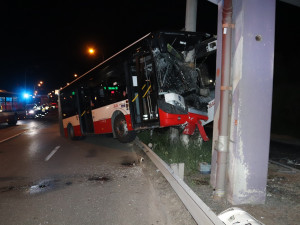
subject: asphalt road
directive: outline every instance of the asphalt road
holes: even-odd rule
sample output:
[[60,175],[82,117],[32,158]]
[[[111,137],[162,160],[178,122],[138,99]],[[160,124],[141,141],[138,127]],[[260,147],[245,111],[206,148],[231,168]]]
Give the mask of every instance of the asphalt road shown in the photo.
[[195,224],[195,222],[165,179],[152,163],[146,157],[144,162],[140,163],[140,159],[145,156],[140,154],[136,146],[132,144],[123,144],[107,135],[89,137],[80,141],[73,141],[60,137],[56,117],[51,116],[47,119],[19,121],[17,127],[0,126],[0,224],[6,225],[15,224],[25,225],[40,224],[127,224]]

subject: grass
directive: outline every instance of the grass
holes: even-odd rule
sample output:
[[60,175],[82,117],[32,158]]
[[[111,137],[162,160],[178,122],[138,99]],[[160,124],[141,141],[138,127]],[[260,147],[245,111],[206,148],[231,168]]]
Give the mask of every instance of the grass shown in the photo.
[[[153,147],[152,148],[155,153],[163,160],[168,164],[177,163],[185,163],[185,174],[192,173],[199,170],[199,163],[204,162],[211,163],[211,154],[212,144],[211,140],[207,142],[203,141],[201,145],[198,138],[200,133],[196,133],[190,137],[190,141],[188,147],[185,147],[183,143],[178,139],[176,143],[171,143],[169,136],[169,128],[160,128],[153,131],[152,141],[150,135],[150,130],[141,131],[138,135],[139,139],[146,144],[152,143]],[[178,132],[181,133],[181,131]]]

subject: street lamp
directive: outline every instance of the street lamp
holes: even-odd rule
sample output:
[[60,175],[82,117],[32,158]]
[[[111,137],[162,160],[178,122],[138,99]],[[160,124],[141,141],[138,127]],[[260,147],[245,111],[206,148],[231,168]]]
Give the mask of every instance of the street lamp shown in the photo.
[[79,76],[75,73],[74,76],[76,78]]
[[[98,54],[98,50],[97,52],[96,49],[93,47],[88,47],[87,51],[89,55],[94,56],[96,56]],[[99,51],[99,53],[100,53],[102,57],[102,61],[104,61],[104,56],[103,51]]]
[[88,47],[88,52],[90,55],[94,55],[95,53],[95,49],[90,47],[89,49]]

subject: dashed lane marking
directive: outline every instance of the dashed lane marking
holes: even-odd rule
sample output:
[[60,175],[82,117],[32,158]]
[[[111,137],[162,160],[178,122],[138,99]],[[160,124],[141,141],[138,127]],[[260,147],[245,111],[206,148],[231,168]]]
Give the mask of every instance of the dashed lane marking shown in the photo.
[[56,152],[60,147],[61,146],[56,146],[51,152],[45,159],[45,161],[48,161]]

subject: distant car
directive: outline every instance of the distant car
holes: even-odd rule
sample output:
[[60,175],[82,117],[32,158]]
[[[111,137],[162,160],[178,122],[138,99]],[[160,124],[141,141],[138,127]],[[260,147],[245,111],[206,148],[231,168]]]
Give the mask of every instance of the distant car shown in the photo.
[[26,112],[26,118],[36,118],[36,106],[37,108],[36,104],[29,104],[25,106]]
[[42,118],[48,113],[43,105],[37,105],[35,108],[35,115],[36,113],[35,117],[38,118]]
[[53,102],[52,101],[51,106],[53,109],[57,109],[58,107],[57,103]]

